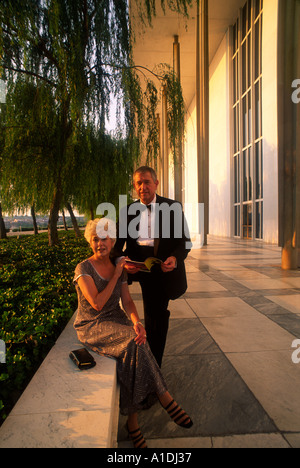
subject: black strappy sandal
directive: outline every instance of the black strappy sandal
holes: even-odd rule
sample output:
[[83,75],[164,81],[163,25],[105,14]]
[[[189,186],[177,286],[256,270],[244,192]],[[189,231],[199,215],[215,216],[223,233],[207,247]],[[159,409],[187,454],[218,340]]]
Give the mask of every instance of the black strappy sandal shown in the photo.
[[[181,427],[189,429],[193,426],[193,423],[191,419],[182,408],[180,408],[178,404],[173,400],[165,407],[163,407],[167,412],[171,418],[175,423]],[[175,404],[176,405],[172,408],[170,407]]]
[[[136,449],[143,448],[148,448],[145,440],[141,432],[140,428],[139,428],[134,431],[129,431],[128,422],[127,422],[126,426],[128,433],[128,434],[132,441],[134,445],[134,448],[138,448]],[[142,446],[145,445],[144,447]]]

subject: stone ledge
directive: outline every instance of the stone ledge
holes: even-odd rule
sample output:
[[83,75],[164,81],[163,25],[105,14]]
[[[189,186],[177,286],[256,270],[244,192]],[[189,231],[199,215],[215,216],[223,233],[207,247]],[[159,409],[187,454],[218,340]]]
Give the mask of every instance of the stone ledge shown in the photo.
[[83,347],[78,340],[73,326],[75,314],[45,359],[6,420],[0,428],[0,448],[116,448],[119,410],[119,391],[117,383],[116,361],[92,353],[97,363],[95,367],[86,371],[79,371],[69,358],[69,351]]

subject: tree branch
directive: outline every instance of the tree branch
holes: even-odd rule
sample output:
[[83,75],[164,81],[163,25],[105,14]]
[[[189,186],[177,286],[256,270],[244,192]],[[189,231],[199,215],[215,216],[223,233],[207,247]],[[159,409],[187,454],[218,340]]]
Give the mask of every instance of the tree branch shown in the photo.
[[39,33],[38,35],[39,41],[37,45],[36,46],[42,54],[44,54],[45,57],[49,59],[49,61],[55,65],[58,70],[60,69],[59,64],[57,60],[54,56],[52,52],[47,49],[45,41],[40,35]]
[[[152,75],[161,82],[165,81],[164,80],[164,77],[152,71],[146,67],[137,65],[129,66],[123,66],[114,64],[102,63],[101,65],[106,66],[104,67],[109,67],[121,70],[126,70],[135,69],[141,73],[142,73],[145,78],[147,78],[146,74],[141,70],[144,70]],[[96,64],[95,66],[91,68],[87,71],[89,75],[97,66]],[[107,76],[109,77],[113,75],[106,73],[108,74],[103,74],[103,76]]]
[[57,86],[55,83],[48,79],[43,77],[36,73],[21,69],[5,66],[3,66],[4,69],[12,71],[17,73],[21,73],[27,75],[35,77],[47,83],[52,86],[57,87]]

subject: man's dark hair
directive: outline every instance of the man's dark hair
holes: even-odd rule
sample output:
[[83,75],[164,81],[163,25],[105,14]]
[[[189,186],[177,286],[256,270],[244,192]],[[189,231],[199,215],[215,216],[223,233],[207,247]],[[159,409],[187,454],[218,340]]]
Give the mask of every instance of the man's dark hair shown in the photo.
[[142,166],[136,170],[133,175],[134,178],[136,175],[137,174],[144,174],[148,172],[150,173],[152,178],[154,182],[157,182],[157,175],[155,171],[155,170],[148,166]]

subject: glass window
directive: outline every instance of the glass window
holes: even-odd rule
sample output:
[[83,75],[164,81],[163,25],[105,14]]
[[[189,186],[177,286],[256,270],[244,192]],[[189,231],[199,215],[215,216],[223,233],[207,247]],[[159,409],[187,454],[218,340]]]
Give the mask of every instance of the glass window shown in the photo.
[[244,178],[243,176],[244,192],[244,202],[247,202],[252,200],[252,152],[251,147],[243,152],[243,172]]
[[257,18],[258,14],[259,16],[260,10],[260,0],[255,0],[254,4],[256,5],[254,5],[255,9],[255,18]]
[[243,122],[243,128],[242,126],[243,134],[243,148],[245,148],[247,146],[248,142],[248,119],[247,100],[247,94],[242,100],[242,104]]
[[248,149],[248,171],[249,183],[249,187],[248,200],[252,200],[253,198],[253,186],[252,179],[253,181],[252,172],[253,165],[252,158],[252,147]]
[[252,64],[251,45],[251,35],[248,35],[246,43],[247,43],[247,89],[249,89],[251,85],[251,76]]
[[248,201],[249,199],[249,175],[248,166],[249,168],[248,161],[248,152],[246,149],[243,153],[243,197],[243,201]]
[[239,105],[238,103],[234,109],[234,154],[235,154],[239,151],[240,147],[239,140],[239,130],[240,132],[239,123]]
[[261,80],[259,80],[255,85],[255,135],[255,140],[257,140],[261,135]]
[[234,103],[236,103],[238,98],[237,78],[237,55],[233,60],[233,99]]
[[253,227],[252,220],[252,204],[248,204],[243,206],[243,237],[246,239],[252,239],[252,232]]
[[239,203],[240,201],[240,168],[239,155],[237,155],[234,159],[234,201],[235,203]]
[[[232,119],[233,128],[232,133],[234,157],[233,167],[234,193],[234,235],[246,238],[263,239],[263,157],[262,150],[263,146],[262,123],[262,11],[262,0],[248,0],[245,4],[237,21],[233,28],[233,47],[232,66],[233,88]],[[241,34],[239,34],[239,23],[241,27]]]
[[243,40],[246,36],[247,30],[247,5],[246,3],[242,11],[242,38]]
[[257,21],[255,24],[255,74],[254,78],[257,79],[260,73],[260,21]]
[[244,94],[246,92],[247,88],[247,42],[245,41],[242,46],[242,94]]
[[248,19],[247,17],[248,21],[247,25],[248,27],[248,32],[251,28],[252,24],[252,3],[253,2],[249,1],[247,3],[248,12],[247,10]]
[[235,230],[234,234],[236,237],[240,237],[241,233],[240,228],[240,206],[235,206],[234,211],[235,209]]
[[[259,69],[261,75],[262,72],[262,50],[260,46],[259,55],[260,58],[259,63]],[[262,41],[262,16],[261,14],[259,22],[260,24],[260,45]]]
[[233,27],[233,56],[236,52],[237,50],[237,22]]
[[248,96],[248,145],[252,143],[252,108],[251,91],[249,91]]
[[262,239],[263,237],[263,202],[257,202],[256,205],[256,239]]

